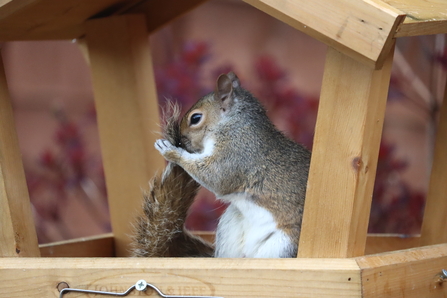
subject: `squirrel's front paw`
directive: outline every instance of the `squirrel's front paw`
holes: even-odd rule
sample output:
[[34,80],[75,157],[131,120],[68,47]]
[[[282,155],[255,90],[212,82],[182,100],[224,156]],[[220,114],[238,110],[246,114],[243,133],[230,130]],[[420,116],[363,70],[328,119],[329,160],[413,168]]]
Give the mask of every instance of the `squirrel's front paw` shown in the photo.
[[176,147],[173,145],[167,140],[163,139],[160,139],[155,142],[155,147],[163,156],[166,160],[176,163],[180,157],[181,153],[180,152],[181,148]]

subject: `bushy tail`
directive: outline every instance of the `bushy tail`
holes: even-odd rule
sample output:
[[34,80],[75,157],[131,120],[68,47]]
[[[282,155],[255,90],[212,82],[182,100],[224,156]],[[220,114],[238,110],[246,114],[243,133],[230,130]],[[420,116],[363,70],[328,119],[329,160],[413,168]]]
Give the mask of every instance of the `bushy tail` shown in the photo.
[[198,183],[189,176],[180,166],[169,163],[161,177],[155,177],[150,184],[150,189],[148,193],[144,194],[143,215],[139,216],[136,221],[133,245],[133,256],[140,257],[212,257],[215,251],[211,245],[200,238],[193,235],[185,229],[184,224],[187,214],[189,208],[193,202],[195,196],[200,187]]

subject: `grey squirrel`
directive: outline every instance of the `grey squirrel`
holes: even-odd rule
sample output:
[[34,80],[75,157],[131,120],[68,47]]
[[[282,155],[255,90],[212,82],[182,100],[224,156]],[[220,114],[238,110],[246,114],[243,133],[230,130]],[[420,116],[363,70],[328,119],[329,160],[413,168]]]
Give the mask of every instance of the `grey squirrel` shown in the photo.
[[[155,146],[169,163],[161,180],[152,185],[151,193],[145,197],[145,215],[139,218],[134,256],[198,256],[267,258],[296,257],[297,253],[311,152],[289,139],[276,129],[267,116],[264,108],[254,96],[240,86],[240,81],[233,72],[219,76],[214,92],[200,99],[180,120],[177,112],[169,121],[165,129],[164,139],[157,140]],[[215,248],[190,234],[183,226],[187,211],[200,184],[213,192],[219,200],[229,203],[217,226]],[[166,206],[157,212],[150,208],[160,204],[161,200]],[[172,224],[168,227],[153,226],[158,221]],[[160,249],[155,248],[161,243],[167,247]],[[169,251],[174,247],[178,250],[173,253]],[[193,189],[188,191],[187,184]],[[166,235],[168,230],[172,235]]]

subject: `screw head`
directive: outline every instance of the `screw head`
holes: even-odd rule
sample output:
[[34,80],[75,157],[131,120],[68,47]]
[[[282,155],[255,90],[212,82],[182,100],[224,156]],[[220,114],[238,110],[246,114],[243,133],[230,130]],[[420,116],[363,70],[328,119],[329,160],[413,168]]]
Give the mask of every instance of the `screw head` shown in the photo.
[[140,280],[135,284],[135,288],[139,291],[144,291],[147,287],[147,282],[144,280]]
[[57,290],[60,292],[64,289],[66,288],[70,288],[68,284],[69,283],[63,282],[59,282],[57,286]]

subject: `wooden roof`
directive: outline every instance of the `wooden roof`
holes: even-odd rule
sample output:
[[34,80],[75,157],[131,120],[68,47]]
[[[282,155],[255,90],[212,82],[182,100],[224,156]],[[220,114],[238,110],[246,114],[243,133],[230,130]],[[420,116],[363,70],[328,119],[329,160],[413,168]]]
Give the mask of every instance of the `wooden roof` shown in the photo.
[[[295,28],[369,65],[380,67],[391,45],[392,39],[396,37],[443,33],[447,33],[447,1],[443,0],[280,0],[244,0],[249,4],[285,22]],[[131,13],[142,13],[146,15],[148,30],[153,31],[207,0],[63,0],[0,0],[0,41],[28,40],[71,39],[82,37],[84,33],[84,22],[89,19]]]

